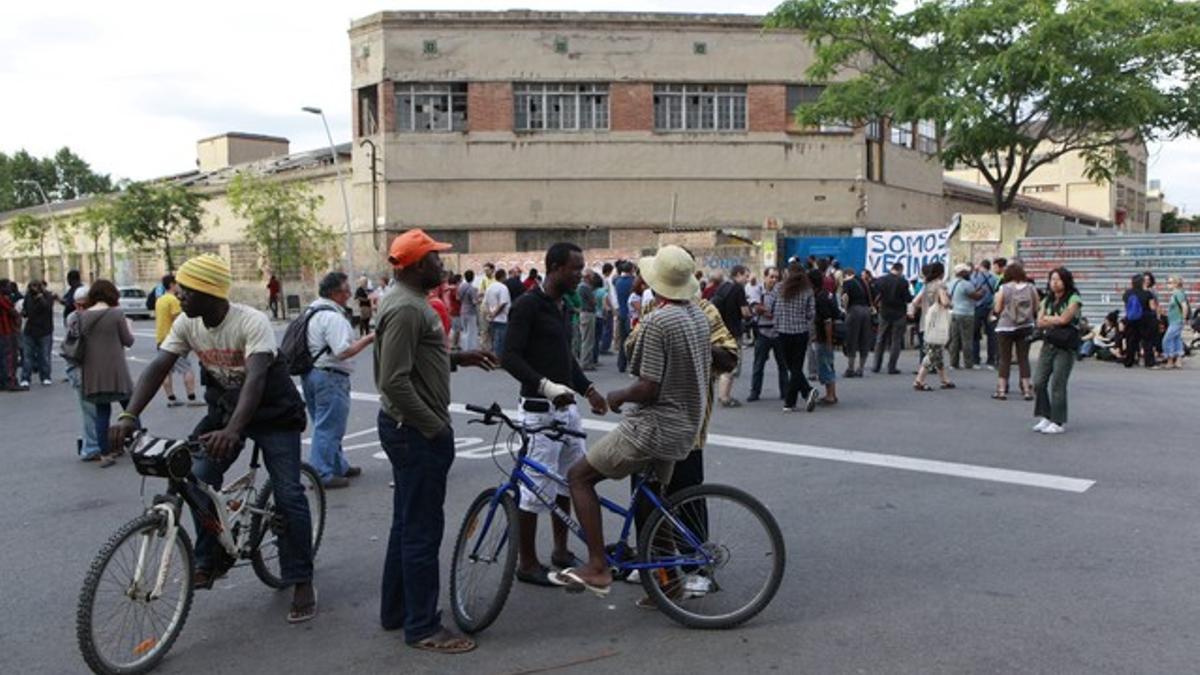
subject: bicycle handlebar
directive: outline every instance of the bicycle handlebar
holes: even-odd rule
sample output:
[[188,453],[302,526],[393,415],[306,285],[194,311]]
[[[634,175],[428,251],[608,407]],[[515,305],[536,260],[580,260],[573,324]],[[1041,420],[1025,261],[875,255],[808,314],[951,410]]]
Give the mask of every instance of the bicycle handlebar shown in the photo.
[[586,438],[586,433],[567,428],[560,421],[553,421],[549,424],[535,427],[529,427],[515,422],[506,415],[497,403],[493,403],[490,407],[486,408],[470,404],[465,405],[465,409],[470,412],[483,415],[482,424],[492,425],[503,422],[508,427],[519,433],[531,435],[541,433],[546,433],[552,436],[570,436],[578,438]]

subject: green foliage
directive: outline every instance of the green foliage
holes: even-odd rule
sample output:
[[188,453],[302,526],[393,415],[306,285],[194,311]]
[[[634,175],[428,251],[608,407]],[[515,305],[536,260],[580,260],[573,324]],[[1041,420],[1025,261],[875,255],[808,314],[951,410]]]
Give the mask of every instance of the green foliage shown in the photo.
[[101,276],[102,264],[101,249],[103,238],[111,229],[116,217],[116,206],[113,199],[105,197],[99,197],[93,201],[73,218],[70,222],[71,230],[85,236],[92,243],[91,258],[91,266],[94,276]]
[[46,268],[45,259],[45,242],[52,229],[52,224],[49,219],[28,214],[20,214],[10,219],[7,224],[11,235],[18,249],[25,252],[37,252],[40,263],[38,275],[44,274]]
[[1024,180],[1038,167],[1073,151],[1085,156],[1090,179],[1101,181],[1130,170],[1128,143],[1174,138],[1200,129],[1200,4],[1167,0],[926,0],[907,13],[898,13],[892,0],[786,0],[768,16],[768,28],[801,30],[812,42],[816,56],[806,75],[814,81],[830,83],[819,101],[796,110],[797,122],[806,125],[845,119],[865,120],[888,116],[901,121],[933,120],[943,133],[939,158],[946,167],[965,166],[979,170],[993,190],[996,211],[1009,209]]
[[10,156],[0,152],[0,212],[43,204],[38,188],[24,181],[34,181],[41,185],[50,201],[59,201],[112,192],[115,187],[109,175],[95,173],[88,163],[64,146],[53,157],[37,158],[22,149]]
[[188,244],[202,232],[201,218],[205,197],[180,185],[165,183],[132,183],[116,197],[107,216],[109,224],[117,238],[139,247],[152,247],[161,251],[165,258],[168,270],[173,271],[175,267],[172,252],[173,244]]
[[285,272],[304,270],[316,271],[326,268],[337,255],[336,249],[337,235],[318,222],[316,211],[322,201],[322,197],[315,195],[307,185],[297,182],[286,182],[240,173],[230,183],[228,191],[229,203],[234,213],[246,221],[244,232],[247,239],[254,242],[277,275],[283,276]]

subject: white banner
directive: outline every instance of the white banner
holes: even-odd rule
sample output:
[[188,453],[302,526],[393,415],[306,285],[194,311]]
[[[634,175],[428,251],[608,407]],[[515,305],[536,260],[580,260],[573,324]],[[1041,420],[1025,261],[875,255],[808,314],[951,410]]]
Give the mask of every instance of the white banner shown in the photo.
[[889,273],[891,266],[897,262],[903,264],[905,276],[910,280],[918,279],[922,266],[935,262],[948,263],[950,238],[958,222],[956,222],[947,227],[927,230],[904,230],[868,232],[867,237],[866,267],[877,278]]

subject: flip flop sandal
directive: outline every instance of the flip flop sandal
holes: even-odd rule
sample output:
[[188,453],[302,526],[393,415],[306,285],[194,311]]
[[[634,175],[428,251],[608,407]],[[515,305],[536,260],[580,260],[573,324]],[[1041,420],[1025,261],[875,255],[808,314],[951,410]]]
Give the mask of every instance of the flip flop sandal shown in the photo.
[[952,382],[948,382],[940,385],[941,390],[942,389],[955,389],[956,385]]
[[1006,392],[997,391],[992,394],[991,397],[996,400],[1007,400],[1007,396]]
[[516,573],[516,579],[521,582],[532,585],[546,587],[557,587],[563,585],[554,582],[550,577],[550,570],[544,566],[539,566],[538,570],[531,572],[527,572],[519,570]]
[[476,648],[476,643],[469,638],[453,633],[443,627],[432,636],[416,642],[409,643],[410,647],[421,650],[445,654],[456,654],[470,652]]
[[566,591],[570,593],[580,593],[585,590],[589,591],[598,597],[607,597],[611,590],[611,585],[607,586],[598,586],[590,584],[583,580],[573,568],[568,568],[560,571],[552,572],[549,576],[550,580],[556,584],[564,586]]
[[293,602],[286,619],[289,624],[296,624],[306,622],[313,619],[317,614],[318,593],[316,588],[313,586],[313,598],[311,602],[302,604],[297,604]]
[[921,391],[926,392],[934,390],[930,385],[926,384],[922,384],[914,383],[912,388],[917,391]]

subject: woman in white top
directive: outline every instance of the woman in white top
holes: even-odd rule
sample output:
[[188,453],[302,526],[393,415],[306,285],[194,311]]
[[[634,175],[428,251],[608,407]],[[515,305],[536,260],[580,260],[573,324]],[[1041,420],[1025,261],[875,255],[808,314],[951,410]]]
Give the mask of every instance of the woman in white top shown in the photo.
[[1015,346],[1020,379],[1020,387],[1024,400],[1030,401],[1034,399],[1029,358],[1030,344],[1029,339],[1036,323],[1039,303],[1039,298],[1035,285],[1029,281],[1021,264],[1014,261],[1006,267],[999,291],[995,294],[993,310],[998,319],[995,329],[999,348],[998,381],[996,390],[991,397],[998,400],[1006,400],[1012,360],[1012,352]]

